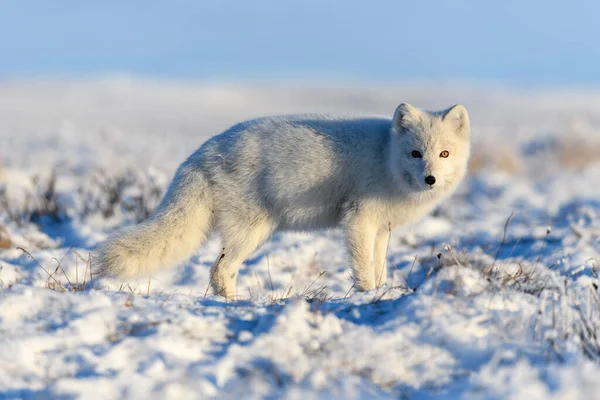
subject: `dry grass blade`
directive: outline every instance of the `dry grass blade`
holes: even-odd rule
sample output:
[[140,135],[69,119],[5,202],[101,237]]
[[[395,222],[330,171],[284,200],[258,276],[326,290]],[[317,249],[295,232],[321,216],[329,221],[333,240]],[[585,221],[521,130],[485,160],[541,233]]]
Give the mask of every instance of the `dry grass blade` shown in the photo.
[[61,289],[61,291],[66,291],[66,290],[62,285],[47,269],[42,266],[39,262],[30,252],[25,249],[21,247],[17,247],[17,249],[21,251],[34,261],[48,276],[48,279],[52,279]]
[[270,267],[270,260],[268,254],[267,257],[267,266],[268,274],[271,290],[272,293],[274,291],[274,287],[271,274]]
[[55,274],[58,269],[60,269],[68,283],[68,284],[71,289],[71,290],[76,291],[76,289],[73,284],[72,284],[65,271],[62,267],[61,265],[61,261],[54,257],[53,256],[51,260],[52,260],[57,262],[57,266],[54,273],[52,274]]
[[513,218],[515,212],[511,212],[510,216],[509,216],[504,225],[503,236],[501,243],[495,255],[494,260],[490,268],[492,271],[497,261],[501,251],[506,242],[508,228]]
[[326,272],[327,271],[322,271],[298,296],[301,297],[306,297],[309,292],[311,288]]
[[402,272],[399,272],[400,275],[404,281],[404,282],[406,286],[406,290],[413,292],[414,292],[414,289],[410,287],[409,281],[413,270],[417,260],[418,260],[419,256],[417,254],[414,258],[410,268],[408,276],[406,278]]
[[86,259],[86,267],[84,273],[84,277],[82,285],[82,290],[85,291],[86,287],[87,277],[87,273],[88,269],[90,266],[90,260],[88,259]]
[[392,231],[391,224],[392,223],[388,223],[388,238],[387,240],[385,253],[384,260],[384,268],[382,268],[379,277],[377,277],[377,281],[376,283],[377,287],[379,287],[383,280],[383,273],[387,273],[387,269],[385,266],[387,263],[387,255],[389,251],[389,245],[391,238]]
[[328,286],[326,285],[323,286],[313,291],[313,294],[309,297],[306,299],[310,302],[311,302],[318,298],[319,294],[320,296],[326,288],[327,290]]
[[[86,285],[88,267],[90,266],[90,254],[87,259],[80,254],[76,251],[74,251],[76,262],[76,282],[77,287],[81,289],[83,291],[85,291]],[[79,285],[78,272],[78,261],[79,259],[84,262],[86,266],[83,277],[83,281],[81,285]]]
[[542,254],[547,244],[549,235],[550,235],[551,231],[551,229],[549,228],[547,228],[545,237],[541,248],[536,259],[534,266],[537,266],[540,260],[541,260]]
[[347,292],[345,294],[343,298],[344,299],[348,298],[347,297],[355,286],[356,284],[356,282],[354,282]]
[[207,287],[204,294],[204,298],[206,298],[208,294],[208,292],[211,286],[213,281],[214,275],[222,260],[225,256],[225,248],[222,248],[222,252],[215,262],[211,270],[209,281],[207,285]]
[[89,264],[90,278],[90,282],[92,290],[94,288],[94,284],[92,268],[92,254],[90,253],[88,253]]

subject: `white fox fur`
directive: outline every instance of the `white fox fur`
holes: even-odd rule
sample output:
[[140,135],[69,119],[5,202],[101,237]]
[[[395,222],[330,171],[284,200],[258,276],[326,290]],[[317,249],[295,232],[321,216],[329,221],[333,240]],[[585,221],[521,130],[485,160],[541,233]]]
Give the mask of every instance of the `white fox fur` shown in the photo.
[[187,260],[205,240],[210,231],[217,230],[222,238],[222,251],[211,271],[211,284],[215,293],[230,298],[235,298],[237,273],[242,263],[277,230],[312,230],[341,227],[344,231],[357,289],[363,291],[379,287],[387,281],[386,252],[390,229],[417,221],[453,192],[465,174],[470,151],[470,130],[468,114],[463,106],[457,105],[443,111],[433,112],[417,109],[407,104],[400,104],[392,118],[324,115],[307,115],[267,117],[241,123],[208,140],[179,167],[160,206],[148,220],[118,232],[96,250],[95,266],[98,274],[126,277],[145,275]]

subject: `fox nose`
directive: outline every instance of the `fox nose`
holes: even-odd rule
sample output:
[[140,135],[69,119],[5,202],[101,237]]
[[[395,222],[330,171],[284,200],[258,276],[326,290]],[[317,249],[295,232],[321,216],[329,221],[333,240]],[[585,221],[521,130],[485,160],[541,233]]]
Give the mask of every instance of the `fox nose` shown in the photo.
[[425,178],[425,183],[431,186],[432,185],[434,185],[436,181],[435,177],[431,175],[430,175],[426,177]]

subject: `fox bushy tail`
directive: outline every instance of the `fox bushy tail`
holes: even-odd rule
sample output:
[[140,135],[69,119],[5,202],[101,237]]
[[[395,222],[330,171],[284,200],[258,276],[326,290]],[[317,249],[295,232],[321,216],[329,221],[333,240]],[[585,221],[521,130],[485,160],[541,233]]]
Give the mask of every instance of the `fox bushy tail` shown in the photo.
[[171,267],[188,259],[207,237],[212,225],[212,200],[209,186],[200,168],[188,159],[178,170],[157,210],[145,221],[135,226],[125,228],[115,234],[97,248],[93,262],[94,273],[100,276],[109,276],[130,277],[148,275],[163,268]]

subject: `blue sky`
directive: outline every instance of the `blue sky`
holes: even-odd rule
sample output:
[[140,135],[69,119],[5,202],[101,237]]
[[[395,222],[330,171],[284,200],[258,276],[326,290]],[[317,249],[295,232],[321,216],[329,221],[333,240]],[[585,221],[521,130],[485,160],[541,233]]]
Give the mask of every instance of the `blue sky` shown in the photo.
[[479,80],[513,84],[542,85],[598,85],[600,81],[600,22],[600,2],[575,0],[567,1],[514,0],[494,1],[459,0],[447,1],[355,1],[306,0],[302,1],[187,1],[183,0],[161,1],[70,1],[0,0],[0,79],[126,74],[163,78],[232,81],[283,79],[325,78],[382,82],[399,82],[413,80]]

